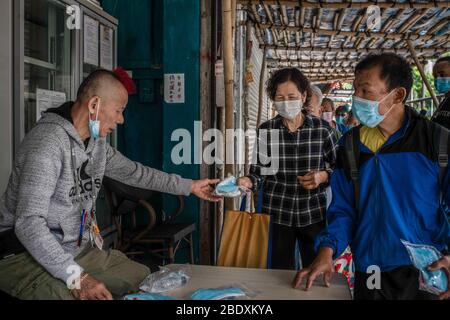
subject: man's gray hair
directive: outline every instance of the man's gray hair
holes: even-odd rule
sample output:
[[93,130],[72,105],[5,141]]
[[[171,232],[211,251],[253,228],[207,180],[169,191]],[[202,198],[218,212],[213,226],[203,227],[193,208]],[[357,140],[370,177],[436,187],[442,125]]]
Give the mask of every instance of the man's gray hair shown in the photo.
[[320,88],[315,85],[311,85],[311,94],[316,96],[318,100],[318,104],[319,106],[321,105],[324,98],[324,96]]

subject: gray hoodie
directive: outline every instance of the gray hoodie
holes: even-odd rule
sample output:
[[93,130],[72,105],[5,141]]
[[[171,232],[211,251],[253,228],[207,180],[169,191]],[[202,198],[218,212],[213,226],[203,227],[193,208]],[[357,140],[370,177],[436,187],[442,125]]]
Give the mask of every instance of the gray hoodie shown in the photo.
[[[83,270],[73,259],[88,245],[88,235],[85,231],[83,245],[78,249],[77,242],[79,235],[82,209],[92,209],[94,196],[98,194],[104,176],[108,177],[134,187],[144,188],[172,194],[189,196],[193,180],[184,179],[176,175],[170,175],[129,160],[109,145],[105,139],[91,140],[86,148],[74,126],[69,121],[54,113],[47,113],[25,138],[19,149],[7,189],[0,202],[0,232],[14,229],[18,238],[31,255],[53,276],[66,282],[70,275],[71,266],[77,266]],[[76,172],[81,182],[78,188],[81,199],[76,195],[74,171],[72,168],[71,145],[70,139],[74,147]],[[95,185],[92,189],[92,180]]]

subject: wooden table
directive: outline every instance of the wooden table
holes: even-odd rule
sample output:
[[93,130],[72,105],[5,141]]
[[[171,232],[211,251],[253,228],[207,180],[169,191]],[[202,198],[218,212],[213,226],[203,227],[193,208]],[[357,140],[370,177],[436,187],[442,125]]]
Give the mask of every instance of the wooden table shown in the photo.
[[[334,273],[330,288],[323,287],[322,275],[316,280],[312,288],[306,293],[303,289],[293,289],[291,285],[297,271],[281,270],[249,269],[194,265],[183,265],[190,268],[190,281],[183,287],[179,289],[165,294],[181,299],[188,299],[193,292],[201,288],[215,288],[231,286],[241,284],[255,293],[253,300],[348,300],[352,299],[347,280],[343,275]],[[169,265],[167,267],[172,270],[182,265]]]

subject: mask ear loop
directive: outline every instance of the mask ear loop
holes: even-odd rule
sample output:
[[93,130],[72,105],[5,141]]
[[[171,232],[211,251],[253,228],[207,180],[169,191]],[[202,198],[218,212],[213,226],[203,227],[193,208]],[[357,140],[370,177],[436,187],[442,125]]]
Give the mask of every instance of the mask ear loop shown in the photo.
[[[396,89],[393,90],[381,100],[378,102],[378,106],[380,105],[382,101],[389,97]],[[387,112],[383,115],[381,116],[385,117],[391,112],[395,105],[394,103]]]
[[96,116],[96,120],[94,121],[98,121],[99,114],[100,104],[101,101],[99,97],[98,99],[98,102]]
[[[95,121],[98,121],[99,114],[100,104],[100,98],[98,98],[97,109],[96,113],[96,117]],[[90,113],[90,117],[92,114],[94,113]]]

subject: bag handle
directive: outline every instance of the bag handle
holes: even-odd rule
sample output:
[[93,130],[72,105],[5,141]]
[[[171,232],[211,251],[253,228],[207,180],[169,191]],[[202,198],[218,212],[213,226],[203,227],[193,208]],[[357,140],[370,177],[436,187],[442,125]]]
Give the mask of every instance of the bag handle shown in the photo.
[[[258,192],[258,200],[256,208],[256,213],[262,213],[263,202],[264,186],[264,181],[260,183],[260,184]],[[247,199],[247,195],[245,195],[242,200],[240,207],[240,211],[242,212],[245,211],[246,207]]]

